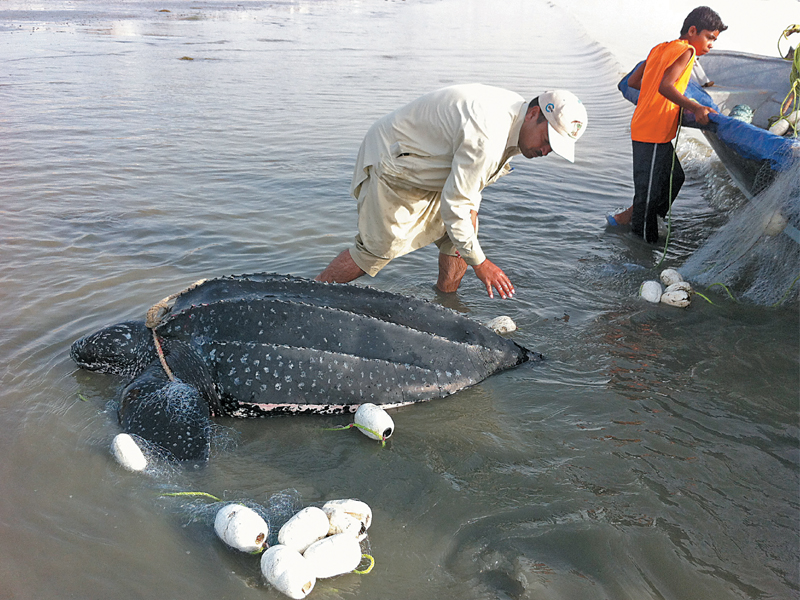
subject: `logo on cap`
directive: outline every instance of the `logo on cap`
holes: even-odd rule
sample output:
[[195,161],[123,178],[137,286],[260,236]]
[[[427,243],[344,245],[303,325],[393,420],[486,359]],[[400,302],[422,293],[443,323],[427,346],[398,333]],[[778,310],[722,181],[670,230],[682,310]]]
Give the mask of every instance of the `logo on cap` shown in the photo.
[[580,131],[583,126],[583,122],[579,121],[576,120],[571,123],[573,127],[572,131],[569,135],[573,138],[577,138],[578,135]]
[[548,112],[553,112],[555,107],[553,103],[548,103],[545,108],[545,111]]

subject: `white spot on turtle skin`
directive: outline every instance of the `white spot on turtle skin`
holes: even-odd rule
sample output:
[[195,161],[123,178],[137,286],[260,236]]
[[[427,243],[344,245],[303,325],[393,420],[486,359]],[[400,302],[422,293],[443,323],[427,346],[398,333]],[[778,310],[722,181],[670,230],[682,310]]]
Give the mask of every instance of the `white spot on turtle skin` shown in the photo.
[[279,382],[274,385],[276,391],[280,391],[281,387],[281,383]]

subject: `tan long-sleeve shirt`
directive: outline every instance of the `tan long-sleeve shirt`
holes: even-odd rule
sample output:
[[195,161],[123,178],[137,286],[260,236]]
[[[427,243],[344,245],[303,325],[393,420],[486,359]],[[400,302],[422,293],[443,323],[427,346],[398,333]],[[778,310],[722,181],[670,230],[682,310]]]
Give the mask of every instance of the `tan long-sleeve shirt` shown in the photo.
[[[351,186],[351,194],[358,199],[361,186],[368,177],[371,169],[388,181],[398,182],[396,192],[402,196],[404,186],[441,193],[439,215],[432,215],[426,206],[415,206],[410,209],[421,219],[441,218],[449,236],[461,256],[472,266],[485,261],[471,218],[471,211],[479,211],[482,189],[510,171],[509,160],[520,152],[518,146],[519,134],[527,109],[527,103],[520,95],[504,89],[478,84],[468,84],[449,87],[425,95],[376,121],[366,135],[360,149]],[[390,228],[390,234],[401,240],[407,232]],[[409,211],[409,203],[404,201],[398,210]]]

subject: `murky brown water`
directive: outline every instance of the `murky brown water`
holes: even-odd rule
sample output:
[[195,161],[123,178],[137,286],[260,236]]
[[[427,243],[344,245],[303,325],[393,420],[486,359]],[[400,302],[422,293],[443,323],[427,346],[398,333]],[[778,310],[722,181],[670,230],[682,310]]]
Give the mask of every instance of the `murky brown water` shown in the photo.
[[[626,599],[792,598],[798,594],[798,306],[773,309],[733,303],[715,291],[686,310],[644,305],[635,298],[640,282],[653,277],[658,253],[602,228],[604,213],[630,199],[629,107],[615,89],[620,69],[607,51],[579,32],[566,13],[545,1],[478,2],[312,2],[180,3],[5,2],[0,7],[0,390],[0,598],[278,598],[260,578],[257,558],[227,551],[207,524],[192,520],[185,503],[160,497],[165,492],[194,490],[262,502],[279,490],[295,489],[306,503],[351,495],[369,502],[376,516],[370,537],[376,568],[367,576],[350,575],[318,583],[313,598],[599,598]],[[569,87],[585,101],[591,118],[574,166],[555,157],[515,163],[516,172],[485,192],[481,229],[486,252],[510,274],[519,293],[513,301],[490,301],[472,277],[452,299],[434,294],[435,249],[404,257],[369,284],[432,299],[484,320],[505,313],[519,324],[516,341],[546,354],[548,361],[497,376],[455,397],[394,412],[397,432],[384,450],[357,434],[322,431],[341,420],[317,417],[225,422],[233,445],[218,452],[206,468],[147,477],[124,473],[107,450],[118,424],[111,404],[124,382],[76,370],[67,353],[72,340],[107,323],[141,316],[152,303],[202,277],[264,270],[312,277],[349,243],[355,228],[355,205],[346,194],[360,138],[375,118],[430,89],[468,80],[500,85],[530,97],[547,88]],[[719,180],[719,164],[697,151],[688,162],[689,181],[676,208],[675,238],[666,263],[677,267],[725,216],[710,208],[706,173]]]

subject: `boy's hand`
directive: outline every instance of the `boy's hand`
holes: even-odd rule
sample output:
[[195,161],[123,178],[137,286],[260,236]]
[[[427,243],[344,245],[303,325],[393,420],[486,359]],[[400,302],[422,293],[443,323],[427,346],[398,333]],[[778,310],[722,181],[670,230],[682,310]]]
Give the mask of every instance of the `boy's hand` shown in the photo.
[[692,110],[695,116],[697,123],[701,125],[707,125],[709,122],[708,114],[718,112],[713,109],[702,105],[698,105],[697,107]]

